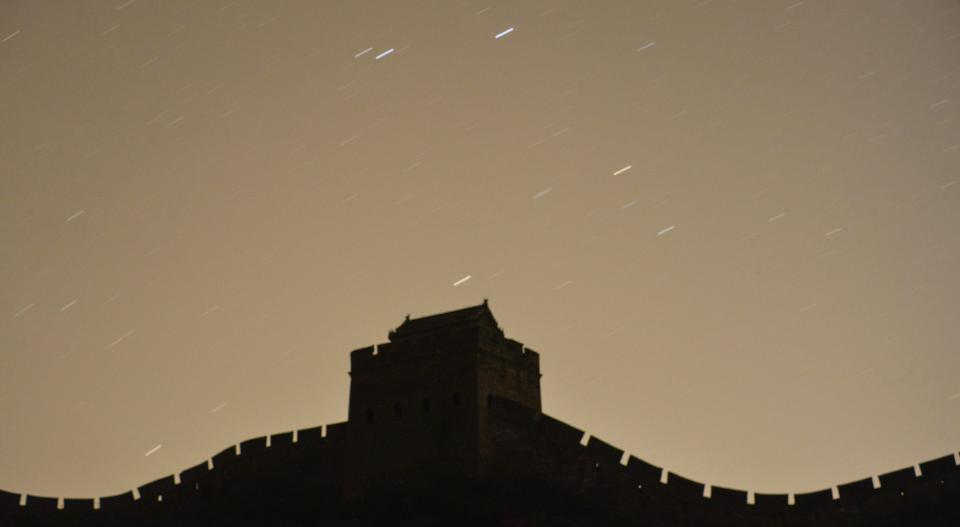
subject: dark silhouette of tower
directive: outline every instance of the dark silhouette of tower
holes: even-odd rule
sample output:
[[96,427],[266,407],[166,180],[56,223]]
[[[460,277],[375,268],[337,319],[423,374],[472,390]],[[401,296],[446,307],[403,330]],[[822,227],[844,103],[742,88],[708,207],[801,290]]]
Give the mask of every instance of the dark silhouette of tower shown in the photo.
[[493,452],[493,440],[489,426],[488,412],[495,396],[506,398],[537,412],[541,410],[539,354],[504,336],[485,300],[480,305],[415,319],[407,318],[396,330],[389,333],[389,342],[351,351],[349,415],[349,434],[345,491],[348,498],[378,489],[404,487],[416,482],[438,478],[483,477]]

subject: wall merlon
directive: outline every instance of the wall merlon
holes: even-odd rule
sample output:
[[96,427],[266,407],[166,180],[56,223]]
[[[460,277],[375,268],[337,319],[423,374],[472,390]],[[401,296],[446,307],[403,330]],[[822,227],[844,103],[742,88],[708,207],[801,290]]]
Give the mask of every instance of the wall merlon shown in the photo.
[[522,361],[525,363],[527,368],[539,372],[540,357],[538,353],[526,347],[522,356]]
[[277,434],[272,434],[270,437],[270,448],[272,449],[280,447],[293,446],[293,432],[291,431]]
[[788,494],[770,494],[754,493],[754,506],[760,509],[778,510],[785,509],[788,505]]
[[678,497],[694,499],[703,499],[704,488],[705,484],[683,477],[670,471],[667,482],[667,487],[670,493]]
[[355,370],[364,366],[377,357],[373,355],[375,345],[368,346],[356,349],[350,352],[350,356],[351,370]]
[[153,481],[142,486],[138,489],[141,499],[151,502],[157,501],[157,496],[164,495],[172,495],[176,490],[176,485],[172,474],[163,478]]
[[901,492],[906,490],[916,480],[916,476],[913,466],[884,474],[879,476],[881,487],[885,491]]
[[213,456],[214,470],[221,471],[239,462],[239,457],[236,451],[236,445],[226,448],[217,454]]
[[631,455],[628,460],[625,470],[635,478],[640,483],[647,486],[659,483],[663,469]]
[[616,448],[595,436],[591,435],[585,448],[586,448],[588,455],[601,464],[610,466],[619,465],[624,452]]
[[875,490],[873,486],[873,481],[872,477],[843,484],[838,486],[839,498],[843,503],[854,503],[867,498],[875,494]]
[[240,443],[240,454],[244,457],[257,454],[266,450],[267,449],[266,442],[267,438],[264,436],[246,440]]
[[346,439],[348,428],[348,422],[341,422],[337,423],[326,425],[326,439],[333,441],[341,441]]
[[357,356],[366,357],[371,356],[376,345],[369,345],[355,349],[350,352],[351,357]]
[[88,499],[76,498],[74,499],[64,499],[64,509],[71,511],[94,511],[94,499]]
[[311,444],[320,442],[323,438],[323,425],[311,428],[301,429],[296,432],[298,437],[297,442],[299,444]]
[[0,490],[0,511],[13,509],[19,506],[20,498],[20,494],[16,494]]
[[[358,349],[351,353],[351,371],[359,371],[368,370],[372,368],[386,368],[396,363],[397,360],[406,357],[416,356],[416,349],[410,350],[406,350],[401,346],[388,342]],[[398,353],[402,351],[411,351],[411,354],[403,353]]]
[[206,473],[209,472],[207,460],[201,463],[185,470],[180,473],[180,487],[194,487],[195,484],[200,482]]
[[934,478],[955,477],[960,475],[960,467],[956,463],[955,456],[952,454],[945,456],[919,464],[924,477]]
[[135,502],[132,490],[121,494],[100,498],[100,508],[101,510],[110,512],[126,510],[135,505]]
[[513,354],[518,355],[522,355],[524,351],[524,347],[523,344],[513,339],[505,338],[503,342],[503,345],[507,351]]
[[833,504],[833,493],[832,489],[825,489],[818,491],[793,495],[795,506],[800,507],[814,509],[823,509],[828,507]]
[[59,498],[52,497],[28,495],[27,502],[27,506],[31,511],[44,512],[57,511]]
[[745,505],[747,504],[747,497],[748,493],[746,491],[722,487],[712,486],[711,489],[711,503],[722,506],[727,506],[731,507]]
[[389,357],[391,353],[399,349],[400,348],[396,346],[391,342],[383,342],[375,345],[375,349],[372,354],[373,358],[378,358]]

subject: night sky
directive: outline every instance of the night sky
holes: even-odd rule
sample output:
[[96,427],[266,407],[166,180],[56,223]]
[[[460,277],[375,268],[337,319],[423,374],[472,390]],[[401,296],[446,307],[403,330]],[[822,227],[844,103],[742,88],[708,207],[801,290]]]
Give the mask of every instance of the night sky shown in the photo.
[[350,350],[381,342],[402,320],[488,302],[505,333],[541,354],[544,411],[639,457],[699,482],[763,492],[805,492],[897,469],[960,450],[960,105],[960,3],[947,0],[780,1],[289,1],[6,1],[0,11],[0,489],[51,496],[92,497],[118,493],[188,467],[247,438],[346,420]]

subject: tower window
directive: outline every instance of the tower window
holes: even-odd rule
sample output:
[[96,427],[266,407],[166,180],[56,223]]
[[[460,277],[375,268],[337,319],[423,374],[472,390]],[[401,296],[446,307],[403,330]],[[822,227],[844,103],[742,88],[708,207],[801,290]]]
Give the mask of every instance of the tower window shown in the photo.
[[396,418],[401,418],[402,414],[402,406],[398,403],[397,402],[394,406],[394,414]]
[[372,409],[369,408],[365,410],[366,420],[368,423],[372,423],[374,419],[374,413]]
[[452,396],[452,402],[454,407],[459,407],[460,405],[460,401],[459,394],[455,393]]
[[430,409],[430,400],[426,398],[425,397],[422,401],[422,408],[424,412],[428,412]]

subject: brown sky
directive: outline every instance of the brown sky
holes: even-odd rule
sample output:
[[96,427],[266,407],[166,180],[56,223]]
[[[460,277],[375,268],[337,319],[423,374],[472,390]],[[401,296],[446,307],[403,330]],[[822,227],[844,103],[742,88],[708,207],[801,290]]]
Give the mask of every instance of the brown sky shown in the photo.
[[0,489],[46,495],[88,497],[117,493],[189,466],[242,439],[346,419],[349,350],[378,342],[409,313],[415,317],[479,303],[486,296],[505,333],[542,353],[544,410],[651,462],[700,482],[764,492],[803,492],[885,472],[960,449],[960,279],[960,11],[955,1],[476,1],[224,2],[117,0],[106,2],[2,2],[0,14]]

